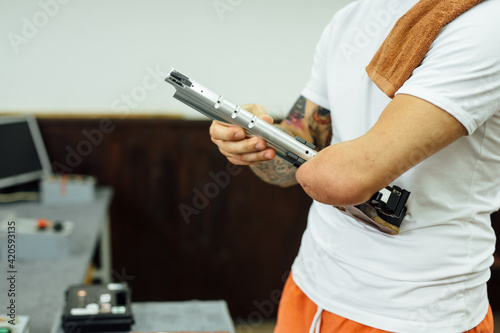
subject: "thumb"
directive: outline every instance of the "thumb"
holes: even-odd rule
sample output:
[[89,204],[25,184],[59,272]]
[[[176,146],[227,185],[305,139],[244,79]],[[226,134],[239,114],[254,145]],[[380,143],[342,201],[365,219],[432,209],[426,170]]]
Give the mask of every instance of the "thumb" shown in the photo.
[[252,113],[253,114],[258,116],[262,119],[270,124],[273,124],[274,120],[271,116],[269,116],[267,111],[265,107],[263,105],[257,104],[247,104],[242,106],[242,108]]
[[274,119],[270,116],[266,114],[267,115],[263,115],[259,116],[261,119],[272,125],[274,121]]

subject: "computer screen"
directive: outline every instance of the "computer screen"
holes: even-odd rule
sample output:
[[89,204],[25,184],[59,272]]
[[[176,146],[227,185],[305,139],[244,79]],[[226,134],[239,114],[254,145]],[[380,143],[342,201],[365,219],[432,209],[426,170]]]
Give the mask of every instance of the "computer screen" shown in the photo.
[[36,120],[33,116],[22,116],[18,117],[4,116],[0,116],[0,188],[8,187],[33,181],[51,173],[51,169],[48,157],[38,127]]

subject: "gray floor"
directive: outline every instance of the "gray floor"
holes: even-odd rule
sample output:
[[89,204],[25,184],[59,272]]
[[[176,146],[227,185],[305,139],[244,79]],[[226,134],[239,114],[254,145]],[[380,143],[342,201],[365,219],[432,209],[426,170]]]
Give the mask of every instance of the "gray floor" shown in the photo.
[[270,320],[265,322],[260,325],[251,326],[247,325],[242,325],[240,326],[236,325],[236,333],[272,333],[275,325],[274,321]]

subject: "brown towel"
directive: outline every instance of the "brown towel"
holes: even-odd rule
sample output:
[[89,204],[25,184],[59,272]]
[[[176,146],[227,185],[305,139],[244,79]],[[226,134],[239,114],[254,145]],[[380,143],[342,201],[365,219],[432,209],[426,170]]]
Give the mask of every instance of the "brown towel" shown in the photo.
[[406,13],[398,20],[366,69],[368,75],[377,86],[389,97],[393,98],[396,92],[411,75],[414,69],[420,64],[432,43],[443,26],[450,22],[458,16],[482,1],[483,0],[421,0]]

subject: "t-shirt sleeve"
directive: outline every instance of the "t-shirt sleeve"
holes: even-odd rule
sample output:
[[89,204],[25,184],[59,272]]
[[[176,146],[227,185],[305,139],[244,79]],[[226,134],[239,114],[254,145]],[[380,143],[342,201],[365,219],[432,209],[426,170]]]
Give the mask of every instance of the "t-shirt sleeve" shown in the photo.
[[328,45],[330,38],[331,27],[333,24],[333,19],[325,28],[316,47],[310,78],[301,94],[306,98],[316,104],[324,108],[328,109],[330,108],[329,104],[326,73],[327,73]]
[[412,95],[423,99],[443,109],[460,121],[470,135],[495,113],[500,111],[500,21],[497,16],[500,6],[498,1],[491,1],[477,6],[456,19],[442,29],[431,46],[420,66],[415,69],[411,76],[397,92]]

